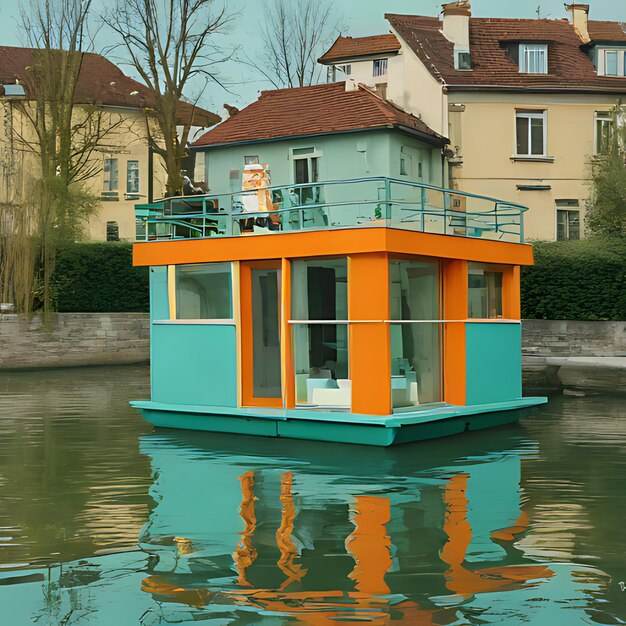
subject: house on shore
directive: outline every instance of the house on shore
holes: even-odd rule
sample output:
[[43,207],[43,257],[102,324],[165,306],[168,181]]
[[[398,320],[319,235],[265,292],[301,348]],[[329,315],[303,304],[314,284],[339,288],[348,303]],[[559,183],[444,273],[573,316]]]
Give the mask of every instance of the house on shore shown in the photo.
[[442,17],[386,14],[391,33],[370,37],[340,37],[319,60],[328,67],[330,79],[347,78],[366,84],[390,101],[422,119],[434,131],[450,139],[448,166],[451,187],[476,194],[493,194],[527,206],[526,232],[529,239],[546,240],[577,239],[584,235],[585,212],[589,197],[590,158],[605,149],[611,126],[611,109],[626,96],[626,30],[620,22],[590,20],[590,5],[568,4],[569,19],[509,19],[472,17],[470,2],[462,0],[443,5]]
[[241,191],[245,165],[265,164],[270,172],[272,185],[300,184],[375,176],[384,176],[442,186],[447,175],[442,149],[447,145],[447,139],[433,130],[417,116],[412,115],[368,88],[352,80],[307,87],[262,92],[258,100],[201,136],[193,145],[196,156],[196,172],[205,171],[204,180],[211,193],[219,194]]
[[[75,149],[84,161],[78,177],[84,184],[86,189],[100,199],[99,208],[84,225],[84,237],[90,240],[134,241],[137,235],[134,205],[139,201],[150,201],[165,194],[166,173],[160,157],[150,148],[147,129],[149,123],[153,137],[159,143],[159,134],[155,121],[150,118],[152,95],[145,85],[125,75],[120,68],[104,57],[93,53],[80,53],[80,69],[74,95]],[[37,85],[29,70],[37,61],[37,49],[0,46],[0,203],[15,203],[28,192],[29,185],[37,178],[40,167],[38,158],[40,143],[32,121],[36,116]],[[209,127],[220,120],[219,116],[185,102],[180,102],[178,109],[179,120],[203,128]],[[80,127],[86,116],[91,116],[92,122]]]

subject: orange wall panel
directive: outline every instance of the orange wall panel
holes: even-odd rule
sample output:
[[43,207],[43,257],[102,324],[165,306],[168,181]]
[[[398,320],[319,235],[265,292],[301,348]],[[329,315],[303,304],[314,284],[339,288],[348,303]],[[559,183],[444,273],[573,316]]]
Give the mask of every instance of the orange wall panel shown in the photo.
[[503,277],[503,317],[507,319],[521,320],[521,285],[520,281],[521,269],[518,265],[506,268],[504,272]]
[[351,255],[349,259],[348,272],[348,308],[350,320],[381,320],[350,324],[349,333],[349,351],[350,377],[352,381],[352,412],[379,415],[387,415],[391,413],[391,375],[389,326],[381,321],[389,318],[389,274],[387,253],[375,253]]
[[465,323],[455,320],[466,320],[468,312],[468,264],[466,260],[443,261],[443,305],[444,319],[454,321],[444,324],[444,400],[448,403],[461,406],[466,404],[466,344]]

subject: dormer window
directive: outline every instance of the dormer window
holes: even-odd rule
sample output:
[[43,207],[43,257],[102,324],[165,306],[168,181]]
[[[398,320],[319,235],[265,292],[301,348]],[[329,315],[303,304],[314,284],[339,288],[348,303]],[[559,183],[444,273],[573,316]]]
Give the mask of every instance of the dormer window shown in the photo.
[[548,74],[548,44],[520,44],[519,49],[519,69],[520,73],[533,74]]
[[626,76],[626,49],[622,48],[602,48],[598,50],[598,75],[601,75],[609,77],[622,77]]
[[466,49],[455,49],[454,56],[455,54],[455,69],[460,70],[471,70],[472,68],[470,51]]

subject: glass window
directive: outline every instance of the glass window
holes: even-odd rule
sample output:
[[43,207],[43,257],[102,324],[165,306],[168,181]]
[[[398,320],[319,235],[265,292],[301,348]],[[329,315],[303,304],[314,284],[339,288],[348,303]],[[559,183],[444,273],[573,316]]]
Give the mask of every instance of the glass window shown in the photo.
[[531,74],[548,74],[548,48],[547,44],[521,44],[519,52],[520,72]]
[[127,163],[127,194],[139,194],[139,162],[136,160],[128,160]]
[[517,155],[524,156],[545,156],[545,133],[546,129],[545,120],[545,111],[533,112],[535,111],[518,111],[516,114],[516,145]]
[[503,271],[496,269],[490,269],[490,266],[485,264],[469,263],[468,294],[468,317],[475,319],[494,319],[503,317],[502,291],[503,277]]
[[[294,165],[294,184],[303,184],[319,182],[319,158],[314,148],[293,149]],[[317,204],[322,201],[322,187],[317,186],[299,188],[294,190],[299,204]]]
[[252,290],[252,341],[253,363],[253,397],[258,398],[282,398],[281,384],[280,308],[280,269],[259,269],[253,268],[251,272]]
[[388,59],[378,59],[373,61],[373,76],[382,76],[387,74]]
[[115,158],[106,158],[104,161],[104,166],[103,170],[104,174],[103,183],[103,191],[107,192],[116,191],[118,190],[118,160]]
[[457,51],[455,55],[455,68],[459,70],[472,70],[471,60],[471,56],[469,51]]
[[258,164],[260,163],[258,155],[247,155],[249,156],[244,156],[244,165],[251,165]]
[[606,50],[605,53],[605,75],[610,76],[618,76],[618,51],[610,51]]
[[611,114],[607,112],[596,113],[595,124],[596,122],[596,154],[604,154],[608,152],[612,136],[613,121]]
[[107,221],[106,226],[106,241],[120,241],[119,232],[119,226],[117,221]]
[[[345,322],[348,317],[347,290],[347,258],[332,259],[295,260],[292,265],[292,320],[309,320],[309,323],[292,325],[297,404],[325,408],[349,408],[351,401],[351,386],[349,376],[348,351],[348,326]],[[321,324],[314,321],[330,322]]]
[[557,240],[576,240],[580,239],[580,214],[579,210],[571,210],[557,209]]
[[440,293],[439,264],[431,262],[395,260],[390,262],[390,320],[401,320],[406,323],[390,325],[391,381],[392,404],[394,408],[410,407],[426,403],[441,401],[441,324],[436,320],[440,320]]
[[232,319],[231,272],[230,263],[215,263],[211,264],[176,265],[176,319]]

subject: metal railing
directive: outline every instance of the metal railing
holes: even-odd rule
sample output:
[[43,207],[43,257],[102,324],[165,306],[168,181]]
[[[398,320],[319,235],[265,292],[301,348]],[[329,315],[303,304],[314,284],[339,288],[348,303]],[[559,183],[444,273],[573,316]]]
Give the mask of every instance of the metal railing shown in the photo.
[[524,243],[523,213],[528,209],[521,205],[465,192],[441,188],[421,183],[382,177],[365,178],[268,187],[263,189],[216,195],[211,194],[168,198],[154,203],[136,205],[136,220],[143,226],[146,240],[181,239],[203,237],[229,237],[243,235],[273,234],[278,232],[365,227],[386,227],[420,232]]

